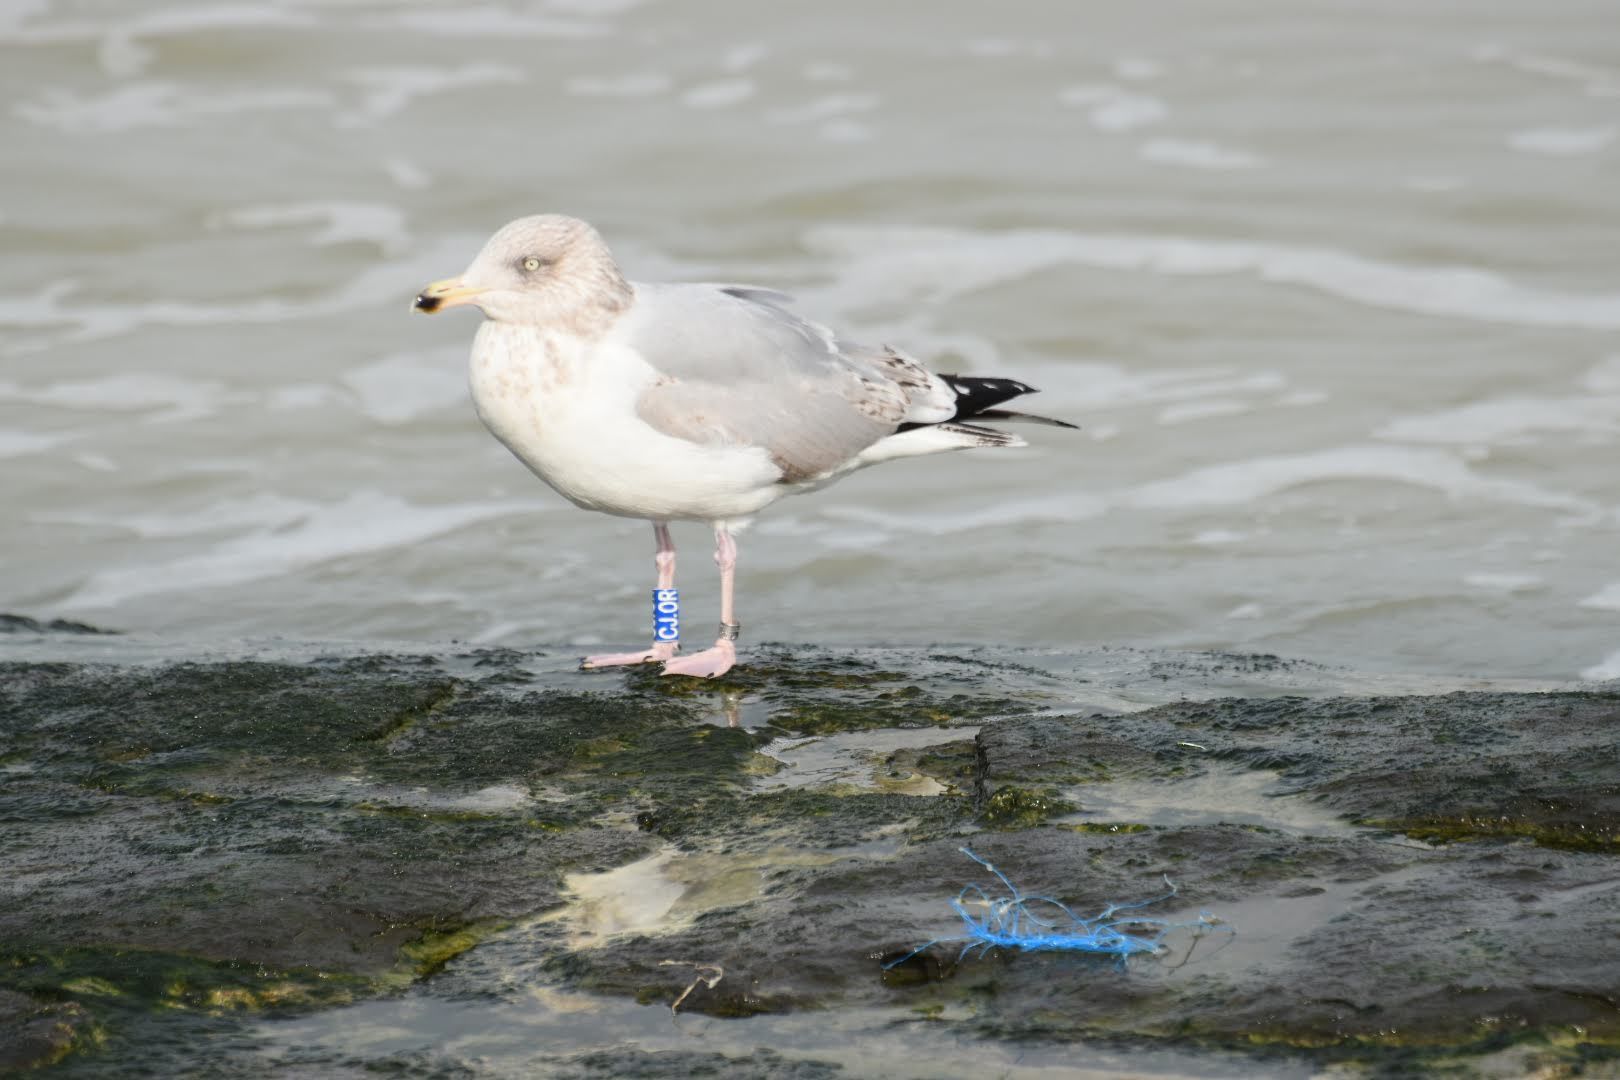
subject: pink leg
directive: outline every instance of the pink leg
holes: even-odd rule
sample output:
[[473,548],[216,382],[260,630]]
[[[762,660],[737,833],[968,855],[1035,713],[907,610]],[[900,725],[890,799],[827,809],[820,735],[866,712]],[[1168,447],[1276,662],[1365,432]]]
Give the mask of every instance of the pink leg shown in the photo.
[[664,675],[685,675],[710,678],[718,677],[734,666],[736,658],[734,642],[739,629],[734,612],[734,575],[737,553],[735,540],[723,525],[717,523],[715,560],[721,571],[721,634],[713,647],[698,653],[667,661],[663,669]]
[[[678,642],[656,642],[648,651],[588,656],[581,661],[581,668],[587,670],[609,667],[666,661],[673,657],[678,647]],[[654,523],[657,546],[655,558],[658,574],[658,589],[674,588],[675,549],[666,523]]]

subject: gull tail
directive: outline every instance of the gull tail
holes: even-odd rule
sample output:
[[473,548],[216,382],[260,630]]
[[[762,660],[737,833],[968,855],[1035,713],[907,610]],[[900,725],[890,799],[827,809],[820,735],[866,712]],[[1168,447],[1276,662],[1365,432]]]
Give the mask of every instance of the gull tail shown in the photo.
[[856,468],[881,461],[953,450],[984,447],[1021,447],[1028,444],[1017,435],[987,426],[983,422],[1026,422],[1073,429],[1077,426],[1065,421],[997,408],[1001,404],[1023,395],[1037,392],[1033,387],[1013,379],[947,375],[937,375],[956,394],[955,415],[932,423],[907,422],[899,425],[895,433],[866,449],[855,461]]
[[[940,374],[939,378],[956,394],[956,412],[950,417],[933,425],[913,423],[901,424],[897,434],[921,427],[953,425],[969,427],[977,431],[991,430],[964,421],[991,421],[1036,423],[1063,428],[1077,429],[1077,425],[1051,418],[996,407],[1020,396],[1039,392],[1033,387],[1014,379]],[[990,442],[975,445],[997,445]]]

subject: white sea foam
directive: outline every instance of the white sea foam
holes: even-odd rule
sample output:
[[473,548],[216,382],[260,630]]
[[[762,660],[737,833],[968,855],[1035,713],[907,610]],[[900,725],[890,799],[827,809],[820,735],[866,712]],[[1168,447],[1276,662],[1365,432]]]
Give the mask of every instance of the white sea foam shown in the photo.
[[1202,140],[1158,138],[1146,141],[1138,150],[1140,158],[1154,163],[1218,171],[1239,170],[1256,168],[1265,165],[1265,159],[1250,152]]
[[1161,410],[1157,419],[1161,425],[1174,425],[1204,419],[1243,414],[1252,410],[1253,406],[1245,401],[1229,398],[1213,398],[1199,401],[1191,401],[1170,405]]
[[473,523],[532,509],[516,503],[480,503],[417,507],[398,497],[374,492],[357,492],[337,503],[313,507],[293,525],[282,524],[226,540],[198,552],[155,563],[131,563],[94,572],[61,606],[65,609],[106,608],[152,594],[232,586],[276,576],[338,558],[366,554],[423,541]]
[[151,422],[175,422],[212,415],[228,397],[223,384],[192,380],[170,375],[151,373],[126,373],[90,379],[59,381],[39,386],[27,387],[12,383],[0,383],[0,401],[12,401],[82,411],[149,412]]
[[611,28],[599,22],[520,13],[498,7],[478,7],[447,6],[405,11],[394,16],[384,25],[394,25],[439,37],[474,37],[583,39],[603,37],[612,32]]
[[739,73],[755,66],[771,54],[771,48],[763,42],[754,41],[736,45],[727,50],[721,60],[721,66],[726,72]]
[[1162,100],[1112,84],[1093,84],[1067,87],[1059,93],[1059,101],[1066,106],[1086,109],[1091,125],[1099,130],[1114,133],[1134,130],[1160,122],[1169,115],[1169,109]]
[[[1282,374],[1273,371],[1243,372],[1227,367],[1136,371],[1117,364],[1089,362],[1043,364],[1026,361],[1020,364],[1022,374],[1041,389],[1044,399],[1063,411],[1082,411],[1093,414],[1108,409],[1170,403],[1160,415],[1161,422],[1171,423],[1252,408],[1240,395],[1277,393],[1288,386]],[[988,371],[993,364],[978,365]]]
[[962,48],[970,56],[989,59],[1015,58],[1020,57],[1042,58],[1052,55],[1052,46],[1048,41],[1000,37],[978,37],[965,41]]
[[1474,50],[1474,59],[1483,63],[1500,63],[1526,73],[1562,81],[1579,82],[1591,96],[1606,97],[1620,93],[1620,68],[1602,66],[1583,61],[1545,54],[1519,52],[1499,43],[1486,43]]
[[647,0],[546,0],[545,6],[554,10],[589,17],[603,18],[622,14],[642,6]]
[[1169,509],[1246,504],[1297,487],[1318,482],[1354,480],[1395,483],[1431,489],[1456,498],[1476,498],[1588,515],[1602,514],[1603,508],[1590,500],[1517,481],[1481,476],[1452,454],[1437,449],[1376,446],[1339,447],[1290,455],[1279,455],[1227,462],[1197,468],[1174,478],[1148,483],[1117,496],[1120,503],[1138,508]]
[[851,80],[854,75],[853,69],[846,64],[823,61],[807,63],[800,71],[805,80],[816,82],[843,82]]
[[54,524],[76,524],[99,529],[115,529],[132,533],[140,539],[169,539],[208,535],[252,528],[280,528],[294,525],[319,508],[317,504],[268,492],[259,492],[247,496],[211,499],[197,508],[112,515],[101,512],[81,510],[32,513],[29,520]]
[[32,337],[9,335],[0,344],[0,353],[21,353],[64,342],[85,341],[117,336],[146,325],[203,325],[236,321],[249,322],[273,321],[290,316],[295,305],[261,300],[232,305],[213,305],[167,302],[128,304],[109,303],[67,304],[63,302],[77,294],[78,283],[70,280],[47,282],[33,296],[12,301],[0,301],[0,326],[24,329],[48,329],[55,332]]
[[1210,529],[1201,531],[1192,537],[1191,543],[1202,546],[1211,546],[1237,543],[1247,539],[1249,534],[1229,529]]
[[1551,127],[1517,131],[1508,138],[1508,145],[1517,151],[1552,156],[1574,156],[1594,153],[1606,147],[1616,139],[1617,129],[1612,127],[1580,128]]
[[1599,663],[1583,670],[1580,674],[1583,679],[1593,681],[1604,681],[1620,679],[1620,651],[1616,651]]
[[790,125],[817,121],[870,111],[878,105],[880,99],[876,94],[858,93],[828,95],[803,104],[771,111],[767,118],[773,123]]
[[72,281],[50,281],[30,296],[0,300],[0,327],[59,331],[31,339],[10,335],[0,341],[0,354],[23,352],[58,343],[87,341],[120,336],[149,325],[200,326],[259,323],[312,318],[376,304],[400,302],[402,282],[423,282],[443,274],[445,266],[465,265],[468,251],[477,249],[482,239],[468,234],[443,237],[410,257],[380,260],[347,282],[309,299],[295,301],[261,297],[231,302],[205,303],[171,300],[124,303],[65,303],[77,294],[78,284]]
[[1107,499],[1082,493],[1067,493],[1060,497],[1044,496],[994,503],[982,503],[957,511],[946,510],[891,512],[856,506],[835,504],[824,508],[823,513],[831,519],[878,526],[889,532],[944,536],[980,528],[996,528],[1019,524],[1080,522],[1097,518],[1108,511]]
[[1582,376],[1580,383],[1585,389],[1602,394],[1620,394],[1620,353],[1606,357],[1597,363]]
[[854,529],[846,527],[841,529],[825,533],[818,542],[818,546],[831,551],[846,551],[867,552],[880,551],[893,541],[893,534],[883,529]]
[[54,433],[49,434],[0,428],[0,458],[20,457],[44,451],[71,439],[70,435]]
[[13,109],[16,115],[33,124],[73,134],[117,132],[154,127],[177,127],[208,119],[235,118],[254,111],[331,108],[336,98],[326,91],[292,87],[245,90],[193,90],[167,82],[138,82],[123,85],[103,95],[84,95],[56,88],[45,89],[36,97],[18,102]]
[[406,423],[430,412],[461,405],[466,397],[466,348],[462,345],[418,352],[397,353],[348,372],[342,380],[357,398],[361,411],[378,422],[394,425]]
[[73,21],[35,24],[15,36],[0,31],[0,38],[42,43],[96,40],[97,60],[108,75],[127,79],[147,70],[155,51],[141,43],[146,39],[175,36],[199,37],[213,31],[295,29],[300,30],[316,24],[313,16],[305,12],[292,10],[283,5],[257,4],[224,5],[168,8],[139,14],[127,19]]
[[745,78],[730,78],[705,82],[689,88],[681,94],[680,99],[688,107],[702,109],[718,109],[737,105],[754,96],[756,88],[753,80]]
[[1597,592],[1579,601],[1579,606],[1587,608],[1620,611],[1620,582],[1607,585]]
[[1164,73],[1164,65],[1147,57],[1135,56],[1123,56],[1116,59],[1113,66],[1115,74],[1121,78],[1136,81],[1143,81],[1158,78]]
[[359,86],[363,94],[357,107],[338,113],[334,123],[348,127],[366,125],[400,112],[417,99],[453,91],[496,85],[512,85],[524,83],[527,79],[522,71],[511,66],[488,63],[473,63],[454,67],[385,67],[356,69],[346,74],[346,80]]
[[401,188],[407,190],[422,190],[432,186],[432,177],[426,170],[408,159],[402,158],[391,158],[383,163],[383,167],[392,181]]
[[263,399],[264,408],[273,411],[294,411],[317,408],[341,399],[341,393],[334,388],[323,383],[299,382],[276,386],[270,389]]
[[1478,572],[1463,576],[1464,584],[1477,588],[1500,592],[1522,592],[1540,587],[1544,582],[1539,575],[1496,572]]
[[307,28],[317,23],[317,16],[290,6],[258,3],[178,6],[139,13],[125,19],[68,19],[51,22],[37,21],[37,16],[49,10],[49,5],[31,0],[13,0],[0,9],[0,41],[26,45],[97,41],[109,36],[134,38],[191,35],[210,30],[244,29]]
[[1065,264],[1173,275],[1248,274],[1267,284],[1301,286],[1365,306],[1479,322],[1602,330],[1620,329],[1620,293],[1574,293],[1519,284],[1492,272],[1464,267],[1411,266],[1371,259],[1330,248],[1129,234],[1097,234],[1031,230],[980,232],[942,228],[820,226],[807,231],[804,242],[814,250],[839,256],[846,268],[832,294],[854,307],[882,297],[904,302],[921,296],[938,303]]
[[564,84],[564,91],[572,96],[631,99],[655,97],[667,94],[671,90],[672,82],[669,76],[662,72],[635,72],[613,76],[579,76],[568,79]]
[[1436,412],[1398,418],[1385,424],[1375,431],[1375,437],[1393,441],[1460,445],[1479,444],[1500,445],[1542,432],[1620,431],[1620,395],[1545,397],[1516,396],[1483,401]]
[[[978,502],[967,508],[892,512],[852,506],[833,506],[824,511],[829,518],[878,526],[898,534],[946,535],[982,528],[1088,521],[1121,509],[1179,511],[1250,505],[1289,490],[1317,483],[1349,480],[1406,485],[1433,490],[1457,499],[1476,499],[1563,511],[1586,518],[1601,517],[1605,508],[1589,500],[1525,483],[1480,476],[1451,454],[1440,450],[1378,446],[1352,446],[1299,454],[1259,457],[1199,467],[1173,477],[1107,492],[1073,492],[997,502]],[[1225,543],[1228,533],[1207,533],[1194,543]]]
[[386,254],[396,254],[408,248],[410,240],[403,213],[399,208],[381,203],[352,201],[321,201],[243,206],[217,214],[208,221],[212,227],[263,230],[283,227],[312,225],[318,227],[309,242],[317,247],[354,242],[370,243]]

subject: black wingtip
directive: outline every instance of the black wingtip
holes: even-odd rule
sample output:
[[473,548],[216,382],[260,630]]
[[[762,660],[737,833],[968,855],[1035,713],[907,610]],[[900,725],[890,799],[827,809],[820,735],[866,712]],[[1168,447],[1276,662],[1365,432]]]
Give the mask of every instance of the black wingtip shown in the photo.
[[1080,425],[1049,417],[1009,410],[992,410],[984,410],[974,415],[973,420],[1022,422],[1039,424],[1074,430],[1082,430]]
[[951,375],[942,373],[940,377],[956,394],[956,413],[950,420],[957,421],[970,420],[985,416],[991,410],[1004,403],[1020,396],[1037,393],[1037,389],[1021,381],[1007,378]]

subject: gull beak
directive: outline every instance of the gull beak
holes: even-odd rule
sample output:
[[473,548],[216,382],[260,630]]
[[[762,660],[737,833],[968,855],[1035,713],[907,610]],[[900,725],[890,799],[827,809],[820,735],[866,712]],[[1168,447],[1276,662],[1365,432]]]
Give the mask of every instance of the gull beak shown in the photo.
[[449,278],[429,284],[415,299],[412,309],[431,314],[443,309],[468,304],[487,290],[483,288],[465,285],[460,278]]

